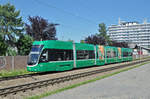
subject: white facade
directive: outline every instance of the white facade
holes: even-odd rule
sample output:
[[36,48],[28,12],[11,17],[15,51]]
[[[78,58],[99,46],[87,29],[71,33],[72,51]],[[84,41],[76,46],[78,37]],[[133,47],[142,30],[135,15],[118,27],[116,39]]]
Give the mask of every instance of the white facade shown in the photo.
[[126,42],[136,44],[140,46],[141,46],[145,47],[150,48],[150,23],[145,22],[141,24],[140,24],[137,22],[123,22],[119,21],[119,25],[115,25],[109,26],[108,30],[108,34],[112,40],[118,41],[121,42]]

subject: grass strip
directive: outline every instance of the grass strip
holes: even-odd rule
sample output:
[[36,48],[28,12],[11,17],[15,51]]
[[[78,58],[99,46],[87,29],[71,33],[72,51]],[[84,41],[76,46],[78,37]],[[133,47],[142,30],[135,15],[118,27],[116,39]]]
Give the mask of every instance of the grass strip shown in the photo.
[[74,84],[70,86],[65,87],[60,89],[58,89],[54,91],[43,93],[43,94],[30,97],[25,97],[25,99],[39,99],[44,97],[49,96],[53,94],[54,94],[70,89],[75,88],[82,85],[89,83],[94,82],[98,80],[105,79],[103,78],[109,77],[116,74],[126,71],[128,71],[128,70],[142,66],[145,64],[146,64],[150,63],[150,62],[146,62],[136,65],[132,66],[134,67],[130,67],[128,68],[122,69],[119,71],[104,75],[91,80],[89,80],[75,84]]
[[8,71],[3,71],[5,70],[0,71],[0,77],[7,77],[21,75],[26,74],[30,74],[32,72],[29,72],[25,69],[19,69],[21,70]]

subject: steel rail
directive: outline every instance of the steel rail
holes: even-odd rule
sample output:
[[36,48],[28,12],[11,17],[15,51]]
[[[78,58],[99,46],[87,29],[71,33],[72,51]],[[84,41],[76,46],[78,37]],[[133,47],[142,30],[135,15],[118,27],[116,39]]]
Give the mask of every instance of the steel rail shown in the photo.
[[[5,81],[8,80],[6,81],[11,80],[22,78],[24,78],[36,76],[49,74],[51,72],[42,72],[40,73],[34,73],[21,75],[13,76],[4,77],[0,77],[0,81]],[[133,62],[134,62],[134,61],[133,60]]]
[[46,80],[38,81],[30,83],[19,85],[5,88],[1,88],[0,91],[0,96],[5,96],[12,93],[14,94],[20,91],[24,91],[23,92],[29,89],[39,88],[40,87],[45,86],[52,85],[60,83],[67,81],[68,81],[80,78],[87,76],[88,76],[100,73],[111,71],[113,70],[122,68],[127,67],[140,63],[145,62],[150,60],[150,59],[144,59],[146,60],[135,61],[131,63],[126,64],[122,64],[119,66],[107,68],[96,70],[88,72],[81,73],[77,74],[70,75],[62,77],[50,79]]
[[14,76],[2,77],[0,77],[0,81],[11,80],[15,79],[24,78],[35,76],[38,76],[44,73],[30,73],[32,74],[27,74]]

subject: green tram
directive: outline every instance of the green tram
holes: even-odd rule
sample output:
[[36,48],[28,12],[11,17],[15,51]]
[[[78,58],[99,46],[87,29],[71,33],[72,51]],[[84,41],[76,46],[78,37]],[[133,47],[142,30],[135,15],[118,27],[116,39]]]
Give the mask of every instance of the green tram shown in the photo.
[[127,61],[131,61],[132,59],[132,49],[128,48],[122,48],[109,46],[95,45],[90,44],[78,43],[69,42],[52,40],[49,40],[45,41],[37,41],[33,42],[33,44],[29,57],[27,65],[27,70],[30,71],[37,72],[56,71],[61,71],[70,70],[74,68],[80,68],[89,66],[102,65],[107,64],[120,62]]

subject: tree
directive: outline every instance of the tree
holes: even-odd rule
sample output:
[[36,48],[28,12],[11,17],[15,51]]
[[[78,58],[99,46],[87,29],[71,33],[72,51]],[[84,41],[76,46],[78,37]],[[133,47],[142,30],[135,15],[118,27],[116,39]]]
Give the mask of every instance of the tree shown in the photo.
[[86,43],[85,40],[80,40],[80,43]]
[[28,55],[31,49],[32,44],[33,42],[33,38],[28,35],[21,35],[17,43],[18,54],[21,55]]
[[99,24],[99,30],[98,28],[99,34],[100,35],[106,36],[107,34],[107,32],[106,27],[104,23],[100,23],[102,24]]
[[0,34],[0,56],[2,56],[6,55],[7,50],[8,46],[6,43],[7,42],[4,42]]
[[124,47],[125,48],[129,48],[128,43],[126,42],[120,42],[123,48]]
[[69,42],[75,42],[71,39],[66,40]]
[[106,27],[104,23],[100,23],[102,24],[99,24],[99,30],[98,28],[99,33],[94,35],[89,36],[85,38],[85,43],[93,44],[96,45],[96,44],[103,45],[109,45],[110,44],[110,40],[108,35],[107,37],[107,32]]
[[97,45],[95,44],[104,45],[105,45],[104,38],[100,36],[98,36],[97,34],[95,35],[87,36],[89,37],[85,38],[85,41],[84,39],[85,43]]
[[15,44],[17,40],[16,38],[21,35],[21,31],[22,33],[24,29],[23,27],[24,23],[22,21],[22,17],[19,17],[20,11],[16,11],[15,6],[8,3],[4,5],[0,5],[0,32],[1,38],[5,44],[9,45],[10,46],[15,46]]
[[46,40],[54,40],[58,39],[56,37],[56,30],[55,26],[59,24],[48,23],[48,21],[44,19],[43,18],[38,16],[32,17],[28,16],[30,17],[28,19],[31,24],[30,25],[26,24],[26,30],[27,34],[31,36],[31,38],[32,36],[34,40],[39,40],[37,41]]
[[97,45],[95,44],[100,45],[106,45],[120,47],[124,47],[128,48],[128,43],[124,42],[119,42],[111,40],[110,39],[108,35],[107,36],[107,32],[106,27],[104,23],[100,23],[102,24],[99,24],[99,30],[98,28],[99,33],[97,34],[86,37],[84,41],[85,43],[92,44]]
[[8,47],[6,55],[9,56],[16,56],[17,54],[17,48],[16,47],[14,48]]
[[99,32],[98,37],[99,35],[102,39],[103,38],[104,41],[102,42],[105,42],[104,45],[110,45],[111,43],[111,41],[108,35],[107,36],[107,32],[106,25],[104,23],[100,23],[102,24],[99,24],[99,30],[98,28]]
[[114,41],[112,39],[110,47],[111,46],[120,47],[129,48],[128,43],[124,42],[120,42]]

